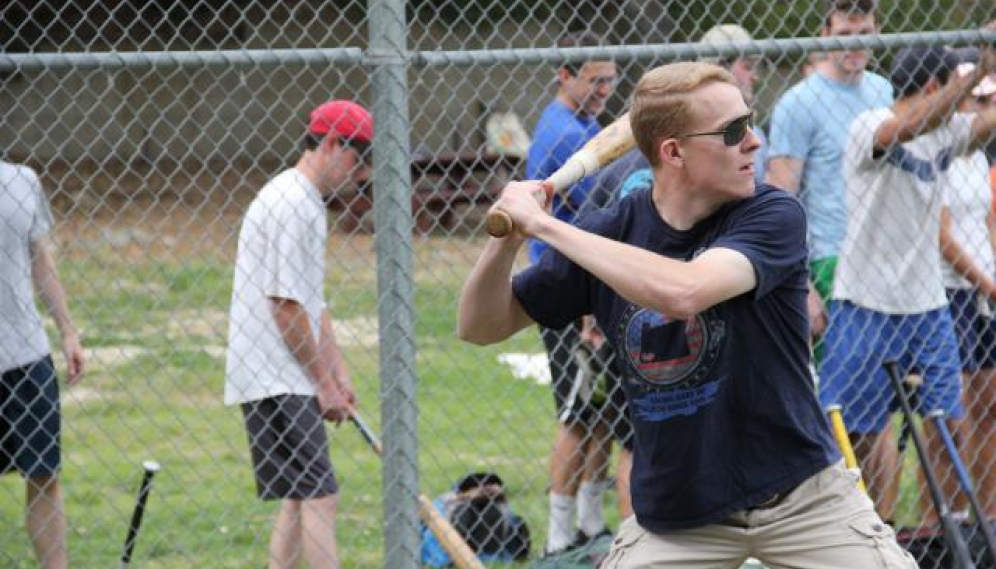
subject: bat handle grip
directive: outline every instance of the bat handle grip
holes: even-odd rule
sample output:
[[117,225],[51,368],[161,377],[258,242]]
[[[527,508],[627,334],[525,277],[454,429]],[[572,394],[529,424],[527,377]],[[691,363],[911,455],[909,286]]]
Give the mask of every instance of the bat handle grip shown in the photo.
[[509,214],[500,208],[493,208],[487,213],[486,220],[486,230],[489,235],[496,238],[503,238],[511,234],[514,229],[514,224]]
[[[511,234],[515,229],[515,225],[510,215],[499,207],[493,207],[487,212],[485,228],[488,234],[493,237],[498,238],[503,238]],[[546,206],[552,198],[554,191],[554,186],[549,180],[542,182],[540,191],[537,191],[533,194],[537,202],[542,206]]]

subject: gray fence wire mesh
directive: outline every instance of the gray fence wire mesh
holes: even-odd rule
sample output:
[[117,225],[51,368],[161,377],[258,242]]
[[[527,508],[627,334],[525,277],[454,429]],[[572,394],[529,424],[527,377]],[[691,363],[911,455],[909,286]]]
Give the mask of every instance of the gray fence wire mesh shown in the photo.
[[[144,567],[243,567],[267,564],[276,503],[257,499],[241,412],[222,404],[230,300],[239,229],[247,207],[268,180],[297,163],[310,109],[331,98],[354,99],[371,109],[377,122],[370,182],[340,189],[330,198],[325,293],[358,396],[360,412],[382,436],[385,456],[379,458],[349,424],[328,427],[332,460],[341,488],[335,527],[343,567],[417,567],[423,560],[416,496],[439,497],[467,472],[492,471],[502,476],[510,505],[532,529],[532,558],[540,554],[547,538],[548,460],[557,424],[543,342],[535,329],[488,349],[467,346],[454,338],[455,298],[483,242],[483,216],[506,181],[526,176],[525,152],[540,114],[555,94],[557,66],[566,61],[613,60],[619,77],[600,122],[607,123],[625,111],[629,94],[643,72],[661,63],[706,57],[758,59],[753,102],[759,124],[768,130],[778,98],[801,79],[806,63],[836,49],[870,49],[869,70],[886,76],[897,50],[911,45],[967,46],[996,39],[978,28],[996,17],[996,6],[985,0],[880,0],[877,11],[880,35],[821,37],[823,2],[618,0],[471,1],[427,0],[159,1],[13,0],[0,6],[0,147],[3,160],[35,171],[54,218],[48,240],[87,359],[85,378],[75,386],[61,382],[62,486],[70,567],[100,567],[120,559],[145,459],[160,462],[131,563]],[[37,567],[25,517],[24,481],[12,474],[0,478],[0,517],[11,528],[0,536],[0,565]],[[991,419],[979,419],[961,438],[984,502],[996,515]],[[893,519],[897,526],[924,529],[922,507],[929,502],[917,482],[915,457],[907,450]],[[24,172],[0,189],[0,236],[10,240],[34,211],[10,189],[31,177]],[[993,406],[993,377],[972,375],[965,383],[964,403],[985,417]],[[743,26],[753,38],[714,47],[697,43],[708,29],[727,22]],[[66,378],[60,331],[38,297],[57,372]],[[4,464],[24,448],[6,410],[0,426]],[[580,29],[600,35],[600,47],[556,49],[557,38]],[[0,340],[22,342],[17,313],[3,313]],[[603,498],[608,528],[619,526],[615,489]],[[600,431],[611,444],[608,479],[617,477],[618,441]],[[49,548],[52,526],[45,525],[37,541],[51,560],[59,554]],[[975,351],[991,357],[993,338],[983,335]],[[863,463],[865,479],[894,474]],[[14,349],[0,344],[0,362],[14,361]],[[4,287],[0,306],[13,306],[14,291]],[[18,264],[2,258],[4,279]],[[22,399],[9,393],[4,374],[3,402]],[[987,175],[977,160],[971,180]],[[937,283],[904,282],[910,290]],[[821,102],[808,113],[831,113]],[[960,304],[987,310],[989,302]],[[884,278],[869,267],[868,281]]]

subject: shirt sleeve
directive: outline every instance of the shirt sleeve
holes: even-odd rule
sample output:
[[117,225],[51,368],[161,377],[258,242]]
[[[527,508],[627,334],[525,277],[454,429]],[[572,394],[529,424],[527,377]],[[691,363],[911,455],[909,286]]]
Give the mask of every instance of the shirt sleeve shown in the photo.
[[818,112],[817,107],[801,104],[798,87],[783,96],[776,105],[772,115],[767,153],[767,158],[788,157],[804,161],[810,152],[812,144],[814,128],[814,120],[813,113]]
[[267,296],[294,300],[303,304],[312,295],[301,288],[310,282],[308,276],[308,267],[314,263],[316,258],[315,243],[321,243],[322,237],[318,232],[309,208],[301,202],[285,204],[270,222],[270,238],[267,244],[262,265],[267,272],[268,277],[264,291]]
[[591,278],[589,273],[568,259],[553,247],[548,247],[540,258],[538,262],[514,277],[512,282],[513,292],[527,314],[535,321],[544,327],[556,329],[563,327],[584,315],[592,312],[589,300],[590,296]]
[[49,202],[44,192],[37,174],[32,169],[25,167],[21,167],[20,172],[25,178],[25,182],[31,189],[31,194],[37,202],[37,207],[33,208],[33,215],[30,223],[29,238],[32,243],[49,234],[53,225],[53,218]]
[[890,109],[884,108],[864,112],[856,117],[849,128],[845,148],[845,169],[863,170],[876,165],[881,156],[876,157],[874,153],[874,144],[877,130],[884,122],[893,116]]
[[772,190],[754,200],[732,215],[728,227],[711,246],[726,248],[742,253],[752,263],[757,281],[754,298],[760,298],[778,287],[788,279],[801,271],[805,273],[808,254],[806,246],[806,222],[803,208],[796,198],[781,190]]

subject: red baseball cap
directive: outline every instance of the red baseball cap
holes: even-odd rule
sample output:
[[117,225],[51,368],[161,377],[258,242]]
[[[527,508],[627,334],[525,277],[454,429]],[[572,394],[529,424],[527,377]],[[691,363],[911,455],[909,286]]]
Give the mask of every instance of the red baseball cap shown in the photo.
[[369,145],[373,138],[373,117],[364,107],[351,101],[343,100],[334,100],[324,103],[310,112],[309,133],[322,136],[333,133],[349,141],[356,141]]

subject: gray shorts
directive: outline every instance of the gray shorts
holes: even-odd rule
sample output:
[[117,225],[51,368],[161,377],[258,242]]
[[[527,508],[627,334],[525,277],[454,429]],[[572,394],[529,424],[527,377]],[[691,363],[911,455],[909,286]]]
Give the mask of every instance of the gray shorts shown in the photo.
[[264,500],[289,499],[301,500],[318,498],[337,493],[338,487],[329,456],[329,443],[324,421],[320,415],[315,396],[281,395],[266,399],[241,404],[251,452],[258,497]]
[[756,558],[772,569],[820,569],[831,568],[890,569],[917,569],[917,563],[897,542],[893,530],[879,518],[870,499],[856,487],[857,477],[846,469],[841,462],[818,473],[770,505],[736,513],[724,522],[693,529],[656,534],[643,529],[632,516],[621,525],[611,552],[602,565],[601,569],[627,569],[657,567],[680,569],[736,569],[749,557]]
[[51,357],[47,356],[35,362],[18,368],[4,371],[0,375],[0,474],[15,470],[27,477],[52,476],[58,473],[61,460],[61,419],[58,382]]

